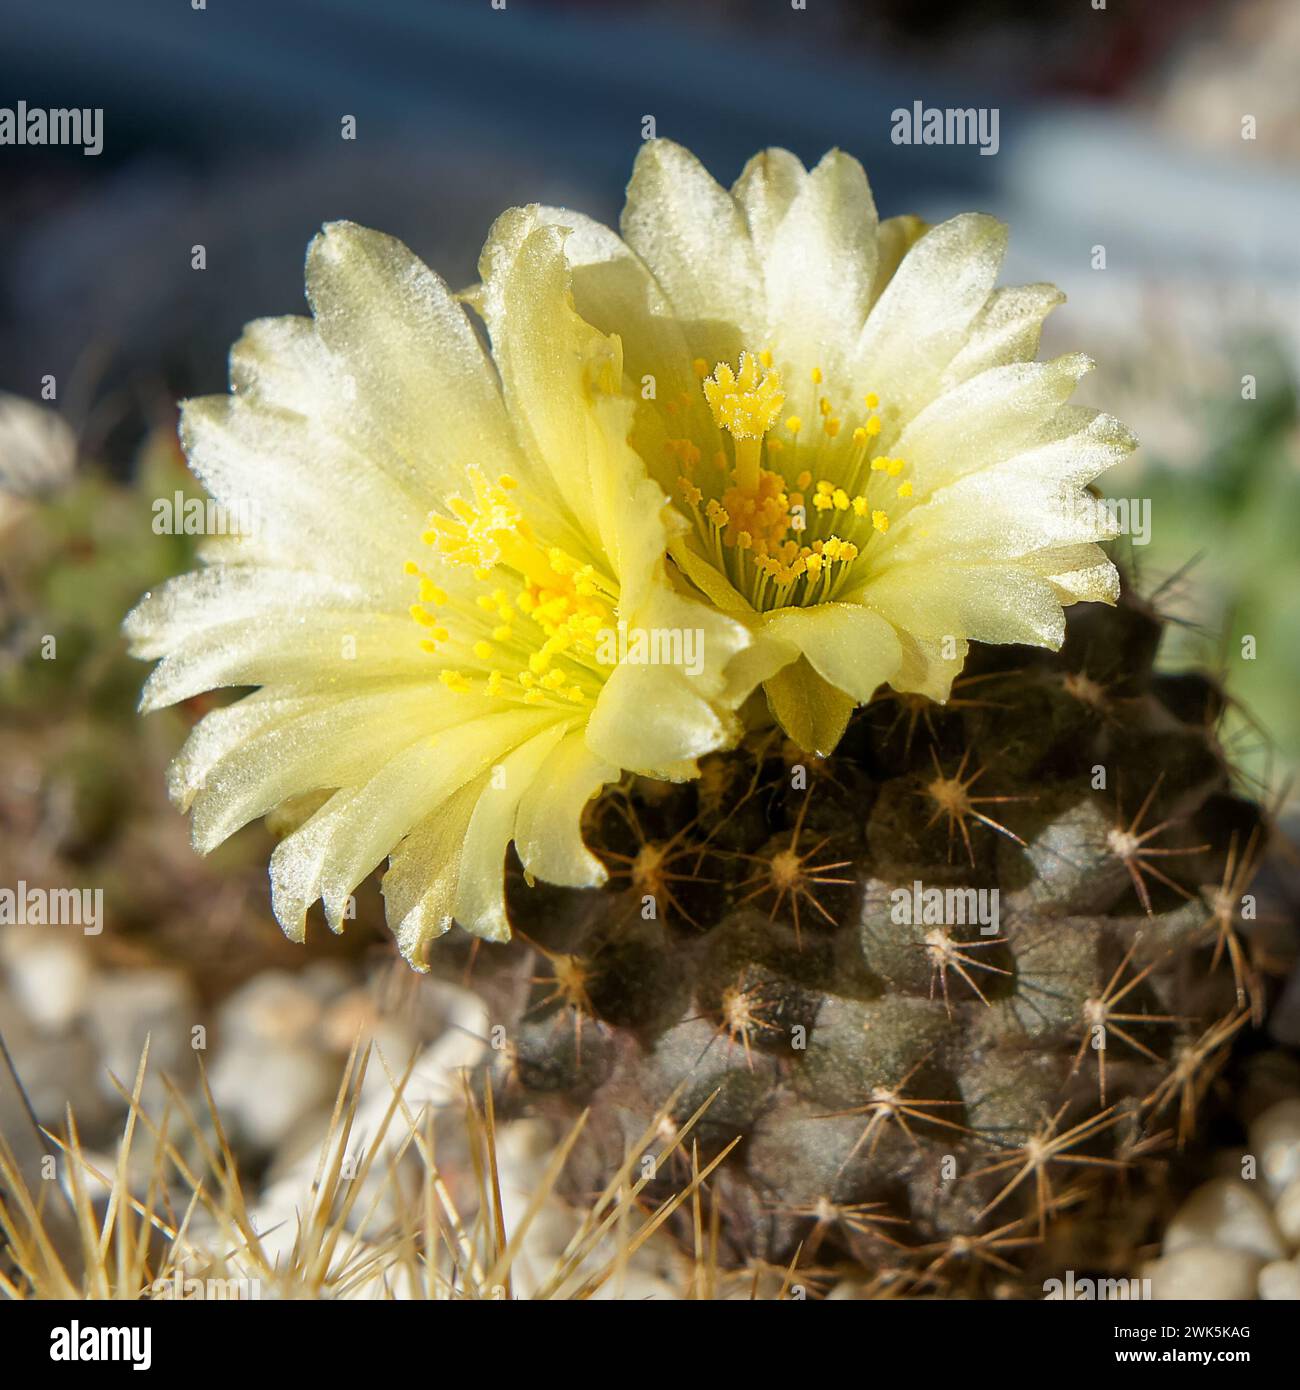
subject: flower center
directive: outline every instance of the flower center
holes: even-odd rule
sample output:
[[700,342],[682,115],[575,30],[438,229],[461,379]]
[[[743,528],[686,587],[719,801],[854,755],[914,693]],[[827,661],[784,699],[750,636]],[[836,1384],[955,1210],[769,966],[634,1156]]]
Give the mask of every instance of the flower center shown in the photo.
[[597,660],[601,632],[612,629],[618,594],[615,582],[559,547],[542,547],[526,519],[514,479],[505,474],[491,483],[479,469],[470,469],[472,497],[450,497],[445,513],[431,512],[422,541],[433,549],[437,564],[473,574],[471,584],[455,583],[451,593],[415,560],[405,563],[406,573],[419,579],[419,599],[408,611],[424,631],[420,646],[441,659],[440,683],[455,692],[478,693],[531,706],[549,704],[569,710],[594,702],[610,671]]
[[[843,412],[825,395],[818,396],[818,426],[809,428],[797,413],[780,420],[786,398],[780,374],[772,365],[772,354],[743,352],[736,370],[727,361],[716,364],[711,374],[703,358],[692,364],[715,422],[729,439],[731,449],[706,462],[698,445],[688,437],[669,439],[668,448],[679,469],[678,496],[693,521],[705,555],[758,611],[830,601],[851,585],[854,572],[861,578],[864,553],[913,495],[912,483],[898,480],[907,465],[903,459],[878,455],[875,444],[883,426],[875,393],[865,395],[861,423],[845,431]],[[811,372],[814,389],[823,382],[820,370]]]

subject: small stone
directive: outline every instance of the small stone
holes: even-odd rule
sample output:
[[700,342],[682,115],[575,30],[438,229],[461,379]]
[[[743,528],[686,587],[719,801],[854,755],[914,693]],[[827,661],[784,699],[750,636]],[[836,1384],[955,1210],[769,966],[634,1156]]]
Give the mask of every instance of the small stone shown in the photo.
[[223,1003],[218,1015],[218,1030],[223,1043],[242,1045],[250,1043],[278,1045],[295,1045],[305,1042],[321,1019],[321,1003],[317,993],[295,975],[286,971],[264,971],[235,992]]
[[42,1031],[53,1034],[63,1033],[85,1009],[92,974],[87,953],[81,943],[49,928],[10,926],[0,937],[0,958],[7,971],[9,984],[15,998],[28,1019]]
[[1300,1098],[1281,1101],[1256,1118],[1249,1128],[1250,1148],[1258,1159],[1260,1175],[1274,1194],[1279,1194],[1300,1176]]
[[1258,1289],[1260,1298],[1271,1301],[1300,1301],[1300,1266],[1294,1261],[1276,1261],[1266,1265],[1258,1274]]
[[165,1097],[164,1074],[183,1080],[195,1065],[190,1031],[199,1020],[198,1004],[188,978],[180,971],[168,969],[133,969],[99,975],[90,996],[87,1019],[99,1055],[98,1082],[106,1095],[118,1096],[107,1073],[111,1072],[127,1089],[133,1084],[146,1039],[149,1043],[149,1062],[144,1095],[151,1104]]
[[1292,1251],[1300,1249],[1300,1177],[1288,1184],[1277,1200],[1274,1210],[1275,1221],[1283,1238]]
[[1146,1264],[1141,1274],[1151,1282],[1151,1298],[1155,1301],[1173,1301],[1210,1299],[1238,1301],[1255,1299],[1258,1274],[1264,1262],[1256,1256],[1241,1251],[1203,1244],[1185,1246]]
[[1171,1220],[1164,1237],[1163,1252],[1168,1256],[1187,1246],[1212,1245],[1257,1256],[1262,1260],[1283,1259],[1287,1253],[1269,1205],[1255,1189],[1238,1179],[1217,1177],[1196,1189]]
[[313,1046],[271,1046],[250,1042],[238,1042],[220,1047],[210,1073],[211,1087],[219,1112],[238,1137],[260,1150],[270,1151],[288,1140],[294,1129],[314,1110],[327,1104],[333,1094],[336,1080],[333,1061]]
[[322,1037],[326,1046],[335,1052],[347,1053],[358,1039],[363,1043],[371,1038],[381,1018],[371,991],[363,986],[349,991],[331,1003],[325,1012],[322,1027]]

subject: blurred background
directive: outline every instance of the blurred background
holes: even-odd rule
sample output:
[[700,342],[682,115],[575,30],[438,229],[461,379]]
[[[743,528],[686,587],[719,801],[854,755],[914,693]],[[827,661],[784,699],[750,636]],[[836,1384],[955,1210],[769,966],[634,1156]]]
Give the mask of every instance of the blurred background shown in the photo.
[[[119,0],[0,0],[0,106],[103,107],[103,152],[0,145],[0,877],[102,883],[112,924],[91,954],[82,940],[3,929],[0,1025],[43,1119],[72,1097],[92,1138],[107,1136],[123,1111],[101,1068],[129,1075],[146,1028],[165,1067],[191,1066],[188,1027],[197,1009],[220,1019],[217,1087],[251,1161],[275,1168],[327,1106],[335,1073],[320,1058],[343,1053],[359,1021],[396,1031],[395,1052],[437,1036],[446,1012],[389,1007],[403,989],[371,887],[352,935],[294,950],[280,940],[265,899],[266,832],[250,828],[208,862],[191,855],[184,820],[164,802],[162,768],[204,703],[141,721],[132,712],[145,669],[125,659],[116,630],[122,614],[147,586],[189,565],[189,541],[152,534],[151,501],[188,485],[174,437],[176,398],[225,389],[225,353],[249,318],[302,311],[303,250],[322,221],[346,217],[398,235],[455,286],[471,282],[482,237],[499,210],[524,201],[563,203],[612,222],[647,116],[729,183],[755,149],[779,143],[810,162],[839,145],[866,165],[882,215],[992,211],[1012,226],[1005,283],[1053,280],[1070,298],[1050,321],[1045,351],[1085,350],[1099,361],[1082,397],[1121,416],[1144,444],[1131,464],[1102,480],[1107,494],[1150,504],[1150,543],[1120,545],[1134,580],[1179,622],[1163,655],[1169,665],[1208,664],[1235,697],[1229,741],[1245,775],[1283,803],[1300,753],[1300,459],[1296,398],[1300,324],[1300,7],[1288,0],[1108,1],[962,0],[662,0],[648,5],[585,0]],[[892,144],[891,111],[914,104],[998,109],[999,149]],[[57,634],[58,660],[41,657],[47,635]]]

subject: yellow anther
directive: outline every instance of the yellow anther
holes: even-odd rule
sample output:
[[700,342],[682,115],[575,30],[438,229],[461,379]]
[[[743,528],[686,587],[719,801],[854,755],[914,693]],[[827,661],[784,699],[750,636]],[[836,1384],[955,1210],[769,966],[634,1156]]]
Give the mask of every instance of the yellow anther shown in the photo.
[[905,461],[899,458],[889,459],[887,471],[890,477],[897,477],[903,470],[905,466]]
[[493,654],[493,649],[490,643],[481,639],[473,645],[472,651],[476,658],[483,661],[489,660]]
[[823,426],[824,431],[828,437],[834,438],[839,434],[841,426],[841,420],[837,417],[832,416],[825,419]]
[[889,524],[889,517],[885,511],[877,509],[872,512],[872,524],[875,530],[883,533],[888,530]]
[[453,670],[443,670],[439,675],[440,683],[448,689],[456,693],[469,693],[471,685],[467,677],[461,672]]
[[814,366],[811,371],[811,379],[814,384],[820,384],[823,379],[822,368]]
[[692,368],[697,378],[702,380],[709,375],[709,366],[705,358],[695,358],[692,363]]
[[900,498],[910,498],[913,494],[913,484],[910,482],[902,482],[897,489],[897,496]]
[[716,365],[712,376],[703,381],[704,392],[718,425],[737,439],[760,439],[775,422],[785,399],[778,372],[765,370],[761,375],[758,358],[746,351],[741,356],[739,372],[734,372],[728,363],[721,362]]
[[785,422],[785,426],[790,433],[797,436],[802,426],[802,421],[800,416],[796,415],[791,415]]
[[867,392],[864,398],[866,404],[869,409],[876,409],[879,405],[879,396],[874,392]]
[[759,354],[760,361],[764,367],[770,369],[773,365],[773,354],[771,349],[764,349]]
[[878,436],[881,430],[881,423],[880,418],[876,416],[872,416],[867,422],[865,426],[866,433],[871,437]]

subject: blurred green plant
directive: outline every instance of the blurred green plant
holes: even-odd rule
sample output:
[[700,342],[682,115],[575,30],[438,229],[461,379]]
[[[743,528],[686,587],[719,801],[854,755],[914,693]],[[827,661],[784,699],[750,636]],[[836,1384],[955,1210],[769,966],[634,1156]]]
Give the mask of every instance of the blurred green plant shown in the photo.
[[127,658],[119,631],[122,617],[143,589],[193,565],[193,538],[182,535],[155,535],[151,525],[152,500],[157,496],[171,497],[178,489],[202,497],[186,469],[171,431],[160,429],[146,440],[131,484],[118,483],[93,464],[80,470],[67,486],[44,500],[19,503],[7,522],[0,576],[3,580],[3,660],[0,664],[0,707],[13,715],[27,710],[47,718],[67,702],[91,708],[101,719],[133,716],[140,686],[138,665]]
[[1165,575],[1181,574],[1168,596],[1176,615],[1195,615],[1195,622],[1171,627],[1160,663],[1171,670],[1197,665],[1219,670],[1239,707],[1239,724],[1256,723],[1267,734],[1269,749],[1245,750],[1253,772],[1263,775],[1270,751],[1275,764],[1300,765],[1300,421],[1295,379],[1279,345],[1260,341],[1242,344],[1233,357],[1253,365],[1257,399],[1243,400],[1240,385],[1230,394],[1207,395],[1200,410],[1205,449],[1193,467],[1158,458],[1149,462],[1140,484],[1151,503],[1151,545],[1135,554],[1148,590]]

